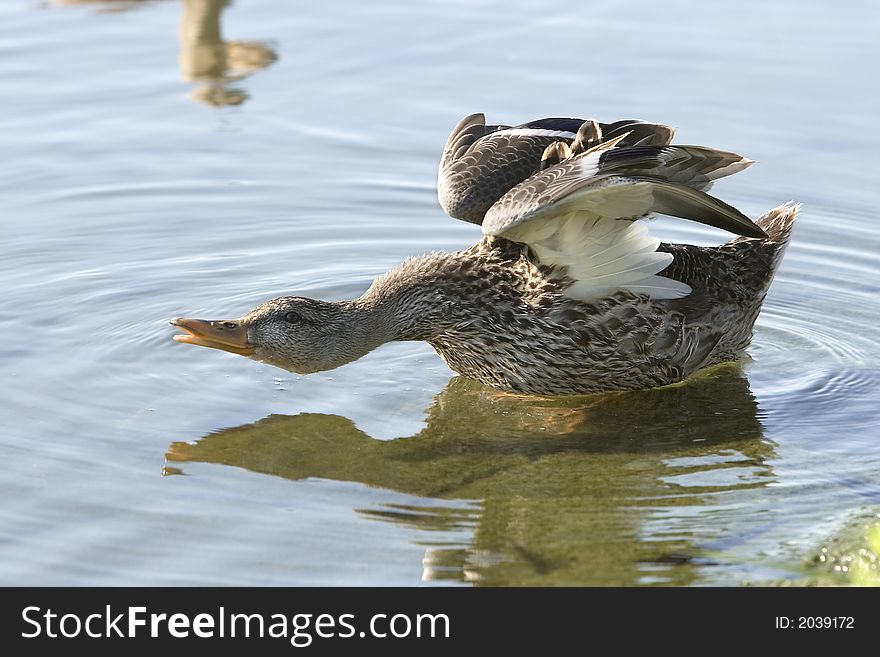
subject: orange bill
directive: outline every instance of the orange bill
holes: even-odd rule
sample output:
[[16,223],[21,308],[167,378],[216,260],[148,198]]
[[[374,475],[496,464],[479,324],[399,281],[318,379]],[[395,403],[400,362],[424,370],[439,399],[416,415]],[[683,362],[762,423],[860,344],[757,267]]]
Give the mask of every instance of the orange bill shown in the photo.
[[187,333],[173,336],[174,340],[179,342],[218,349],[245,356],[253,355],[254,347],[248,340],[248,323],[241,320],[205,320],[190,318],[174,318],[170,320],[170,324],[181,329]]

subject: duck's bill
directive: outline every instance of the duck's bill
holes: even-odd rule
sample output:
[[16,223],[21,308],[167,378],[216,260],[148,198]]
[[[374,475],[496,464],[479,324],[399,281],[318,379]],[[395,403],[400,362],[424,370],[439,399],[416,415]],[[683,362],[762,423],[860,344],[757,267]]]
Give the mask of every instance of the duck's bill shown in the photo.
[[254,346],[248,341],[248,323],[241,320],[205,320],[190,318],[174,318],[170,320],[170,324],[183,330],[186,333],[173,336],[174,341],[217,349],[245,356],[251,356],[254,352]]

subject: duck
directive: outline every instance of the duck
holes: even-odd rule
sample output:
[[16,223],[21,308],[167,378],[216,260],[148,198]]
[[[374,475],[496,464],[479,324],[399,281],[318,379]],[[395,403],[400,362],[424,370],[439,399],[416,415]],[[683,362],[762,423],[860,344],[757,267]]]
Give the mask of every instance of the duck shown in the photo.
[[[392,341],[426,341],[454,372],[506,393],[547,396],[575,395],[650,388],[679,383],[705,367],[739,359],[752,339],[754,325],[788,242],[801,205],[787,202],[754,220],[706,191],[719,179],[747,169],[754,161],[734,153],[707,147],[674,144],[672,127],[635,119],[604,123],[594,119],[546,118],[516,125],[488,124],[482,112],[465,117],[452,131],[443,150],[438,173],[438,200],[447,215],[480,227],[482,235],[472,246],[456,252],[433,252],[411,258],[379,277],[358,298],[336,302],[289,295],[268,300],[236,319],[216,320],[176,317],[169,322],[182,332],[173,337],[177,342],[223,350],[304,375],[341,367]],[[658,214],[699,222],[734,234],[728,243],[710,247],[664,242],[648,233],[646,220]]]

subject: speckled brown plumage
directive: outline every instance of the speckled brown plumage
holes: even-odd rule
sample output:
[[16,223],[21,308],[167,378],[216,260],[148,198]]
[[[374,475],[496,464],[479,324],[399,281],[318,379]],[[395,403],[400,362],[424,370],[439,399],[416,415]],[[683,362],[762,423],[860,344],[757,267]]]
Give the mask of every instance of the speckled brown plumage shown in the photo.
[[784,205],[764,215],[757,223],[769,233],[768,239],[740,238],[718,247],[664,244],[661,248],[675,255],[674,263],[663,273],[692,285],[693,293],[682,299],[654,301],[622,292],[589,304],[571,299],[562,294],[569,282],[563,273],[534,265],[525,247],[503,239],[487,237],[467,250],[452,254],[434,254],[410,261],[376,281],[360,300],[369,304],[393,300],[396,316],[410,319],[398,327],[397,340],[427,340],[454,371],[501,390],[542,395],[561,395],[644,388],[678,382],[702,367],[736,358],[750,341],[755,320],[786,243],[797,208]]

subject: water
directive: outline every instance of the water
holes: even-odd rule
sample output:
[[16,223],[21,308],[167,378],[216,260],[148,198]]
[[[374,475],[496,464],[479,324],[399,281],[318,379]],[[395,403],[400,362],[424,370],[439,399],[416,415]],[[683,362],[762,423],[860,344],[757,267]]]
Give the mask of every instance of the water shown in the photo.
[[[687,3],[558,3],[464,2],[282,3],[266,1],[42,2],[9,0],[0,6],[0,137],[3,240],[0,363],[3,409],[0,527],[0,582],[7,584],[735,584],[801,580],[809,555],[842,528],[871,519],[880,507],[880,443],[877,439],[880,239],[876,231],[878,131],[869,129],[880,108],[872,67],[878,59],[876,2],[853,2],[830,14],[823,3],[722,2],[697,12]],[[437,160],[448,131],[463,115],[481,110],[502,123],[555,115],[644,118],[676,125],[681,143],[703,143],[744,153],[761,163],[716,190],[752,217],[790,198],[806,204],[791,246],[760,318],[749,360],[709,371],[683,386],[574,400],[536,400],[500,395],[453,376],[425,344],[392,344],[334,372],[300,377],[228,354],[174,344],[170,316],[233,316],[274,295],[292,293],[335,299],[357,296],[373,278],[413,253],[466,246],[477,238],[474,227],[445,218],[434,197]],[[722,233],[696,224],[664,219],[655,226],[666,240],[718,243]]]

